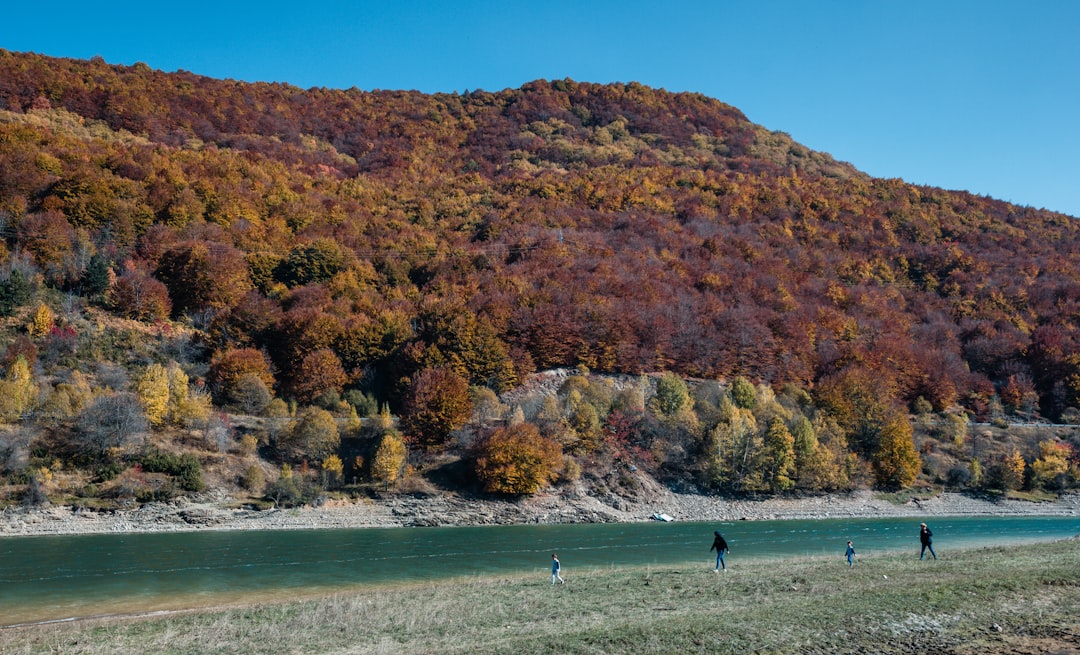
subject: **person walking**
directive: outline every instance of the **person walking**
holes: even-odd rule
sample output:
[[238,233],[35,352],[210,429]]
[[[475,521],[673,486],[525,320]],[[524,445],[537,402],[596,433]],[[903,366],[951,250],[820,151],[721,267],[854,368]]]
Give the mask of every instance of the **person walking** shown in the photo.
[[921,561],[924,557],[925,553],[929,548],[929,550],[935,560],[938,559],[932,545],[932,538],[933,534],[926,523],[920,523],[920,540],[921,544],[920,559]]
[[554,586],[557,580],[561,584],[565,584],[565,580],[560,576],[561,568],[561,564],[556,554],[552,553],[552,566],[551,570],[552,576],[552,586]]
[[845,556],[849,564],[849,567],[853,567],[853,562],[856,554],[855,550],[853,546],[853,542],[849,540],[847,543],[847,546]]
[[726,572],[725,554],[728,550],[728,544],[719,531],[714,531],[715,538],[709,552],[716,550],[717,554],[716,565],[714,569],[714,573],[722,570]]

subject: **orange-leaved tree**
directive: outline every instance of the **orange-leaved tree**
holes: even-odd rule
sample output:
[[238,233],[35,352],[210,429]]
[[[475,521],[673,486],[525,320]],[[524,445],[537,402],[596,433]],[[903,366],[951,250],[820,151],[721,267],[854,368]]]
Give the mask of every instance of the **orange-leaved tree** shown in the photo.
[[554,480],[562,463],[561,450],[555,442],[542,436],[534,425],[527,423],[515,425],[498,429],[478,444],[475,465],[476,473],[486,492],[517,495],[535,493]]
[[232,305],[252,287],[243,255],[240,251],[226,244],[193,241],[176,245],[163,253],[155,273],[167,286],[174,314],[194,313],[210,308],[220,308]]
[[331,349],[319,349],[306,355],[300,363],[298,368],[293,372],[291,390],[299,401],[305,403],[311,403],[322,394],[331,391],[340,392],[348,378],[337,355]]
[[119,315],[128,318],[146,321],[155,321],[167,318],[172,308],[167,288],[163,283],[150,276],[146,270],[133,264],[114,280],[107,293],[107,304]]
[[236,393],[239,387],[238,383],[247,376],[253,375],[266,386],[267,390],[272,390],[275,382],[269,361],[262,351],[252,348],[233,348],[215,353],[212,357],[208,377],[211,388],[218,402],[225,403],[234,402]]
[[403,432],[424,447],[431,448],[444,445],[452,432],[464,425],[472,412],[472,403],[467,381],[449,369],[443,368],[426,368],[417,373],[410,384],[406,395],[401,420]]

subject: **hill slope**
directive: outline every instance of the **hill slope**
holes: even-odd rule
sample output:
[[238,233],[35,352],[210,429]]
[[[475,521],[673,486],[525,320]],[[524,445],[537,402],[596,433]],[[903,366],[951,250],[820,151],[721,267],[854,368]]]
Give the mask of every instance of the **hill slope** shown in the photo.
[[[1,364],[15,400],[0,408],[3,421],[39,425],[48,437],[68,431],[98,388],[122,392],[144,382],[151,363],[177,365],[161,375],[211,391],[215,409],[264,413],[271,398],[334,407],[383,404],[407,412],[406,390],[425,370],[448,370],[474,386],[505,393],[536,371],[567,366],[625,375],[668,370],[691,379],[736,380],[814,390],[814,399],[842,424],[861,421],[857,397],[923,410],[963,410],[976,417],[1074,417],[1080,404],[1080,232],[1075,218],[962,193],[874,178],[750,122],[737,109],[705,96],[624,85],[537,81],[516,89],[458,94],[317,89],[236,81],[0,51],[0,315],[7,345]],[[185,396],[149,419],[179,424],[212,408]]]
[[[315,89],[228,81],[5,52],[0,55],[0,104],[6,105],[0,161],[9,250],[28,254],[50,284],[78,291],[91,251],[104,253],[115,270],[126,260],[166,281],[174,316],[212,314],[220,326],[212,348],[243,341],[270,348],[286,385],[307,335],[268,336],[239,316],[256,305],[271,323],[305,311],[325,313],[332,333],[360,328],[375,332],[351,347],[328,337],[349,373],[368,368],[381,395],[426,359],[460,360],[474,382],[512,383],[514,375],[488,359],[510,359],[516,371],[579,364],[610,371],[672,370],[701,378],[735,376],[808,385],[853,365],[887,375],[900,398],[926,397],[941,408],[959,400],[978,411],[1013,378],[1024,392],[1037,390],[1042,411],[1052,417],[1076,402],[1078,281],[1077,224],[1072,218],[973,196],[872,178],[750,123],[736,109],[702,96],[623,85],[536,82],[515,90],[454,95]],[[189,270],[166,271],[164,252],[201,242],[217,257],[188,266],[230,271],[246,262],[233,289],[186,289]],[[465,329],[481,333],[486,344],[466,344]]]

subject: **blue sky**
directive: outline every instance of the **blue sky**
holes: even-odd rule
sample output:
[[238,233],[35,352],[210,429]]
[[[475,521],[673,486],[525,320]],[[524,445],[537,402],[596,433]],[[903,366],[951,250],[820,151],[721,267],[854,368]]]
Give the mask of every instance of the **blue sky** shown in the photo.
[[700,92],[738,107],[752,120],[875,175],[977,193],[1080,217],[1080,0],[936,0],[843,2],[780,0],[565,1],[519,2],[512,0],[301,2],[109,2],[60,2],[8,4],[0,21],[0,48],[77,58],[99,55],[112,64],[144,62],[155,68],[251,81],[282,81],[305,87],[404,89],[438,92],[515,87],[536,79],[572,79],[599,83],[636,81],[667,90]]

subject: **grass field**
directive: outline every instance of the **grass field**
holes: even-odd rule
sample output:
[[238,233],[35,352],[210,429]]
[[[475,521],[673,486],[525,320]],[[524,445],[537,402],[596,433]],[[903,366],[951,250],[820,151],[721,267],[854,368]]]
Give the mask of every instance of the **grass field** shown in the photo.
[[482,578],[346,593],[324,598],[143,617],[102,619],[0,630],[0,654],[53,653],[99,655],[159,653],[208,654],[360,653],[521,654],[856,653],[1080,653],[1080,539],[1039,545],[946,552],[936,561],[894,554],[860,558],[850,570],[842,558],[735,562],[727,574],[714,574],[706,562],[678,567],[564,570],[568,584],[552,587],[547,576]]

